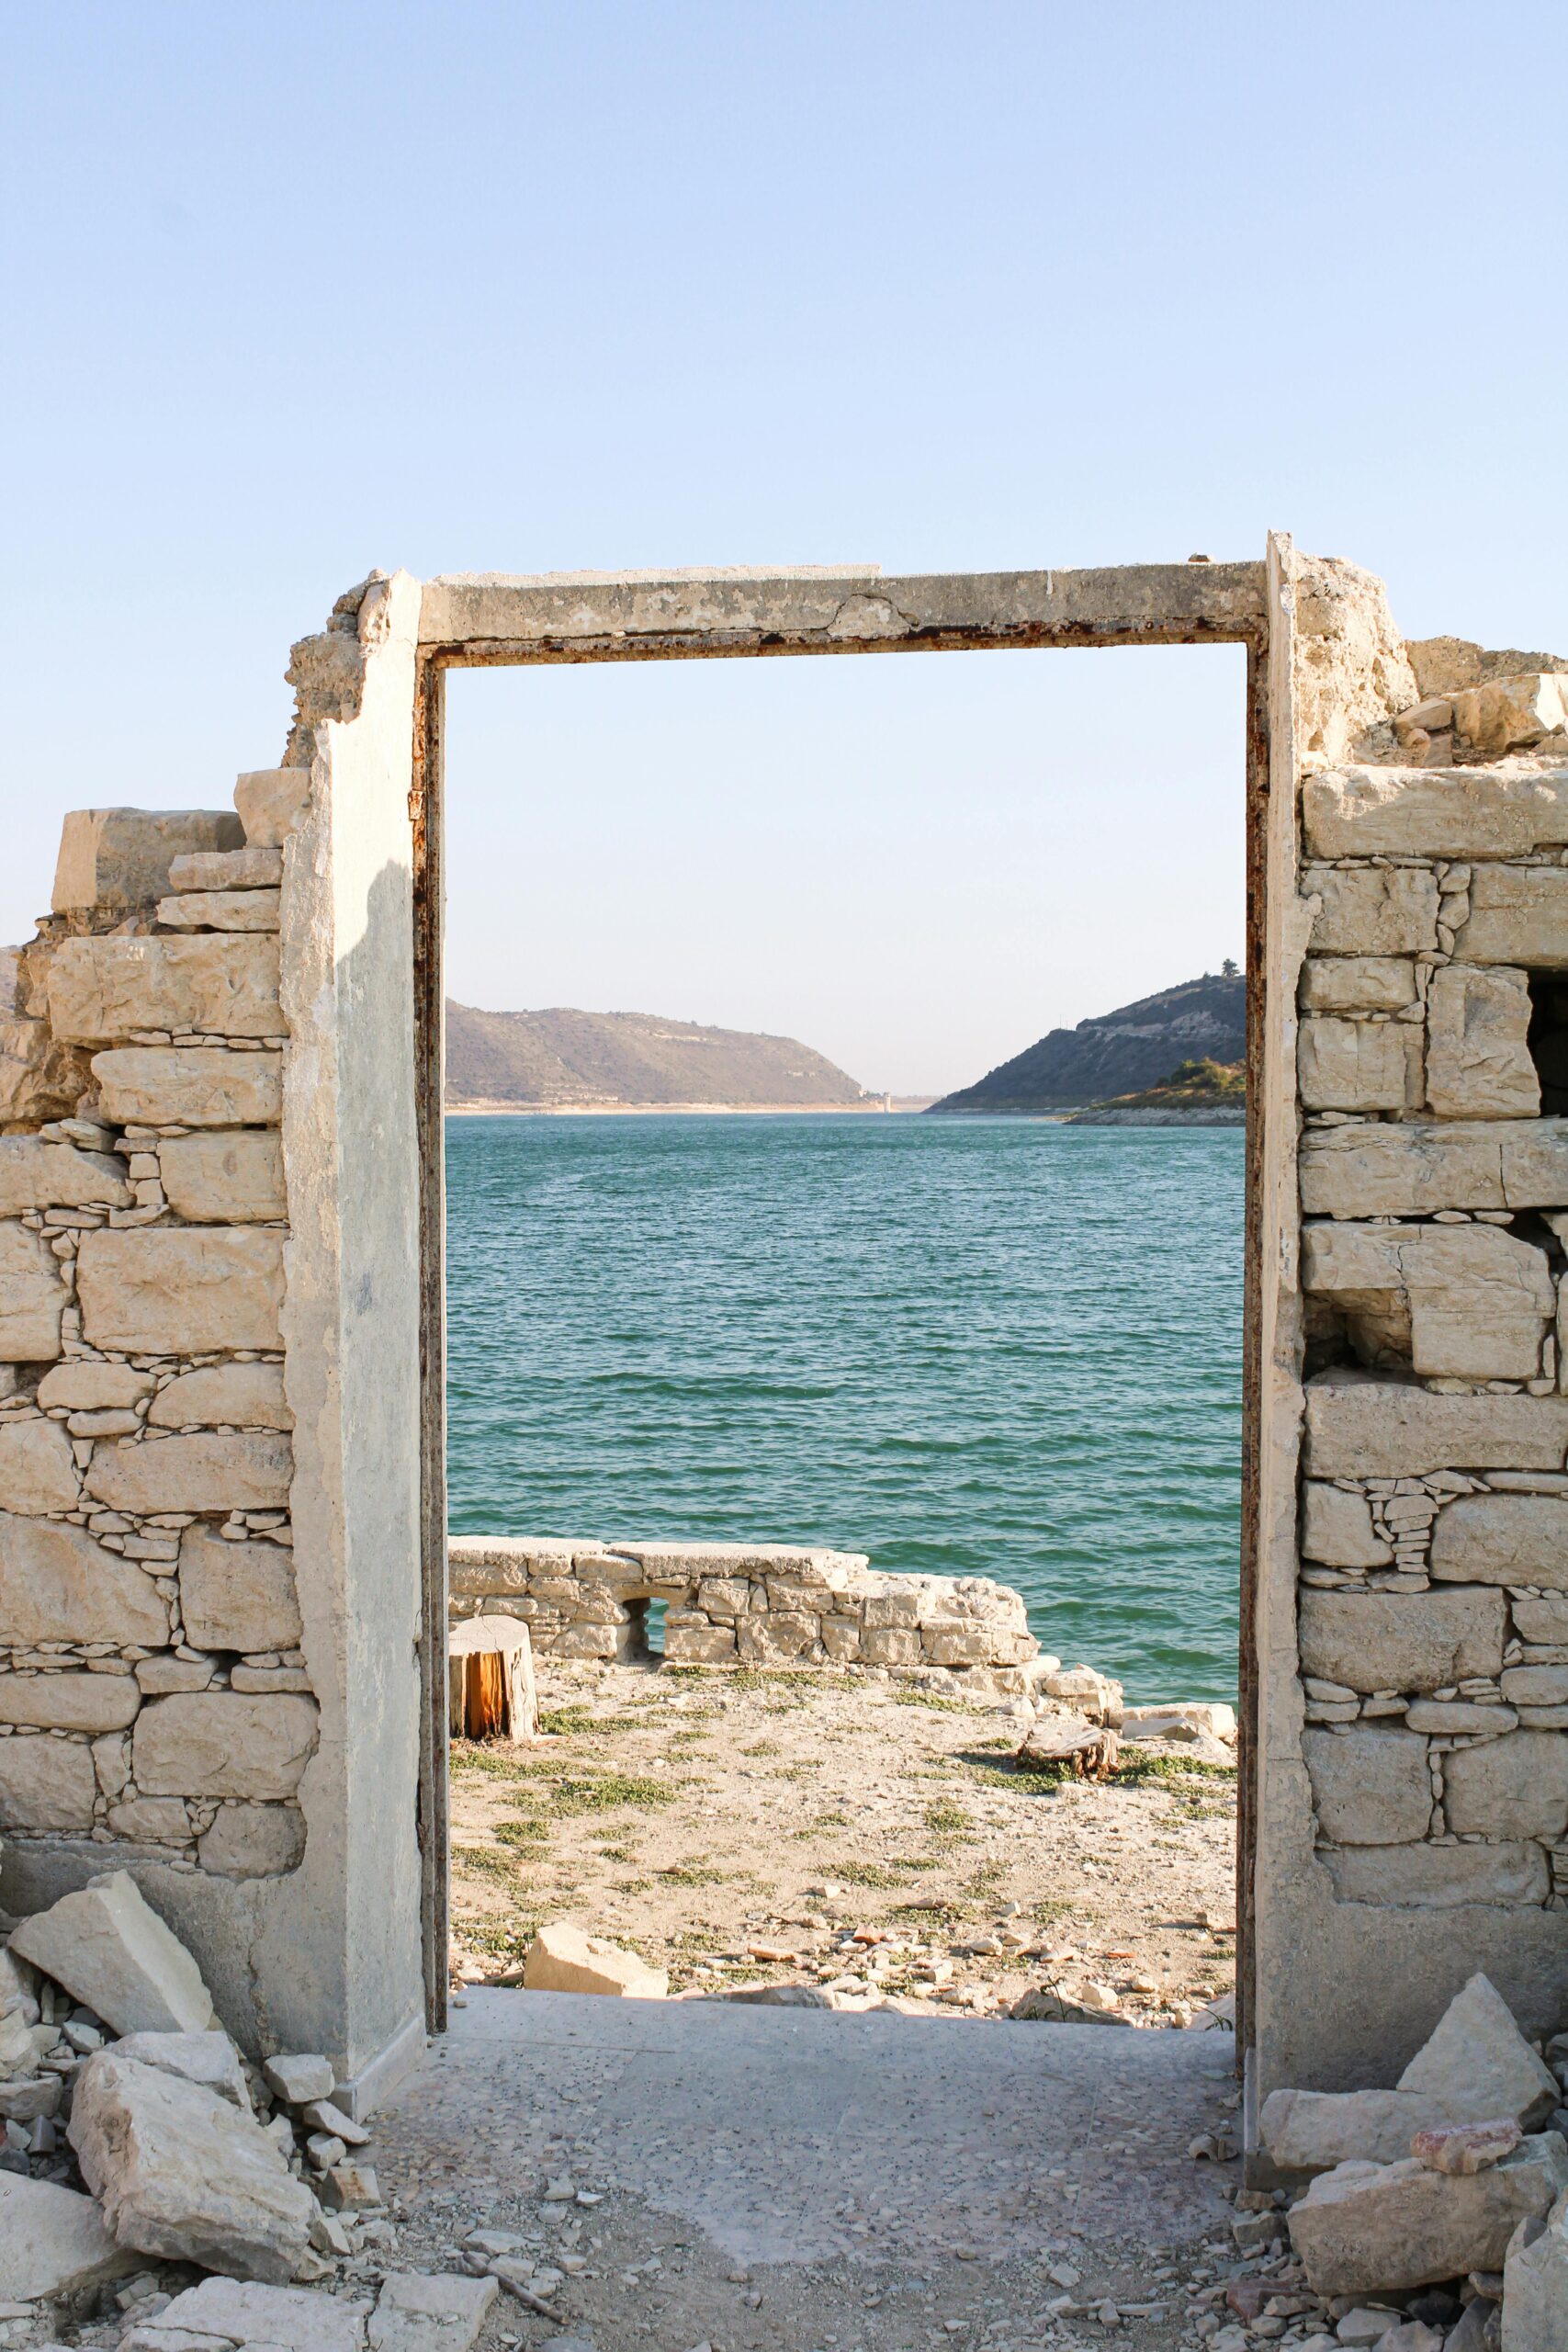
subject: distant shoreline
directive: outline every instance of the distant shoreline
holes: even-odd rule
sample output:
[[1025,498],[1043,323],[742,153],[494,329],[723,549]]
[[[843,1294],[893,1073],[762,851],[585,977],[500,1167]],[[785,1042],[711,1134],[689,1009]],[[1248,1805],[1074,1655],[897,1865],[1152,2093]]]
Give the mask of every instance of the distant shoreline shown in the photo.
[[540,1103],[485,1100],[448,1101],[444,1107],[448,1116],[634,1116],[669,1114],[694,1115],[891,1115],[925,1111],[937,1097],[878,1098],[865,1102],[849,1102],[740,1104],[704,1102],[631,1103],[581,1102]]

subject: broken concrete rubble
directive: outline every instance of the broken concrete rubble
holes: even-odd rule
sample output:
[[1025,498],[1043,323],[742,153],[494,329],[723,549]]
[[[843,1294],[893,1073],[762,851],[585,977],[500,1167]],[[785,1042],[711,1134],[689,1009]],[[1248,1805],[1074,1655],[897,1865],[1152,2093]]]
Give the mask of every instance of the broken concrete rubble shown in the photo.
[[1545,2214],[1568,2184],[1568,2143],[1555,2132],[1530,2138],[1496,2165],[1471,2176],[1450,2176],[1430,2170],[1413,2156],[1390,2165],[1348,2162],[1317,2177],[1289,2214],[1292,2241],[1313,2289],[1322,2294],[1359,2294],[1380,2290],[1400,2291],[1479,2271],[1499,2270],[1518,2222]]

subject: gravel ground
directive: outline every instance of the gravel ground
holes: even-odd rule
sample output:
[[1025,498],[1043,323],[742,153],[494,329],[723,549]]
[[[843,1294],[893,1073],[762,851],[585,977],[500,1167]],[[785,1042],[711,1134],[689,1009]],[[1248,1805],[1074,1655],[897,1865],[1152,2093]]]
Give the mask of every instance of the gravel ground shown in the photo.
[[1103,1785],[1015,1769],[1020,1702],[941,1693],[860,1676],[581,1666],[547,1659],[538,1668],[544,1738],[531,1748],[453,1748],[454,1967],[468,1981],[513,1982],[540,1923],[559,1917],[622,1942],[669,1973],[672,1994],[795,1981],[829,1988],[849,2002],[891,1997],[918,2010],[995,2016],[1027,1990],[1049,1983],[1138,2023],[1183,2023],[1233,1987],[1235,1771],[1164,1745],[1124,1747],[1122,1774]]

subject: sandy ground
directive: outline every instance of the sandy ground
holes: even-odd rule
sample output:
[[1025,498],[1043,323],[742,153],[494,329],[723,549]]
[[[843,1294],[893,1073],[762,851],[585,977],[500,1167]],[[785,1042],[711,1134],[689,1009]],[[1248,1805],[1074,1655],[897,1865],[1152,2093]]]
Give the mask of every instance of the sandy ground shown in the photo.
[[455,1747],[452,1758],[454,1957],[459,1975],[498,1983],[513,1976],[539,1923],[559,1917],[626,1944],[669,1973],[672,1994],[793,1980],[833,1989],[850,2002],[886,1996],[940,2014],[997,2015],[1024,1992],[1048,1983],[1142,2023],[1182,2023],[1233,1986],[1235,1772],[1193,1762],[1175,1747],[1124,1747],[1122,1777],[1103,1786],[1014,1769],[1018,1702],[937,1694],[852,1676],[586,1666],[540,1662],[542,1741],[526,1748]]

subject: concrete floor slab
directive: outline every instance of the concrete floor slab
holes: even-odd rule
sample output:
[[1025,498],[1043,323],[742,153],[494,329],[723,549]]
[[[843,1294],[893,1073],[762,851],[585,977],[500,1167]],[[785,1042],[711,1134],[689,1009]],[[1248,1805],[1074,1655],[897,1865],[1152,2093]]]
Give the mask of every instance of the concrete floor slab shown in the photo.
[[952,2256],[996,2260],[1039,2253],[1066,2238],[1181,2247],[1227,2230],[1236,2167],[1195,2161],[1186,2152],[1194,2134],[1234,2120],[1231,2037],[1209,2033],[799,2011],[713,2002],[616,2001],[581,1996],[473,1989],[424,2065],[375,2117],[377,2163],[383,2188],[408,2203],[459,2188],[465,2207],[539,2194],[548,2175],[569,2173],[586,2187],[626,2191],[650,2209],[692,2223],[737,2263],[800,2264],[857,2256],[918,2264]]

